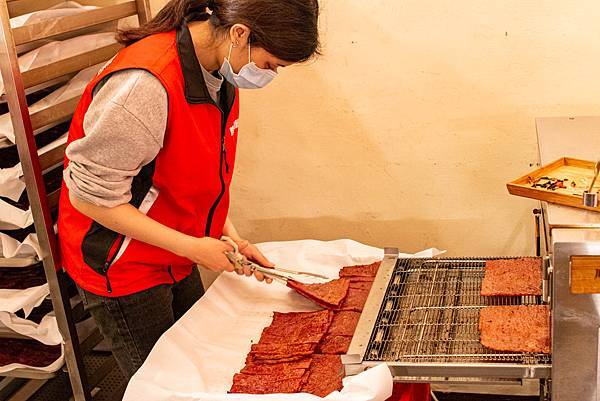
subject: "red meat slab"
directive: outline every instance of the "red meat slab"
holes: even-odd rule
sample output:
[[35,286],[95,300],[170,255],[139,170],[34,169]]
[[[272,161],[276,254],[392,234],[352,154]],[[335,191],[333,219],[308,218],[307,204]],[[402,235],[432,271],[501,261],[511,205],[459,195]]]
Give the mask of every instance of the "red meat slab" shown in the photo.
[[61,354],[61,346],[52,346],[46,345],[35,340],[15,339],[0,339],[0,366],[5,366],[12,363],[17,363],[29,366],[40,367],[48,366],[58,359]]
[[295,377],[301,371],[300,377],[310,366],[312,359],[310,356],[301,360],[293,362],[288,362],[272,364],[263,364],[251,363],[246,365],[240,372],[240,373],[248,375],[266,375],[279,374],[283,376],[290,376]]
[[[245,360],[246,364],[267,365],[274,364],[278,364],[290,362],[295,362],[300,361],[304,359],[310,355],[300,355],[288,357],[280,357],[276,359],[263,359],[257,358],[252,354],[248,354]],[[266,355],[265,357],[270,357],[273,355]]]
[[292,280],[288,281],[287,286],[293,289],[305,297],[313,301],[319,305],[329,309],[338,309],[343,301],[348,291],[349,281],[342,278],[340,279],[332,280],[326,283],[307,284],[303,284]]
[[313,354],[318,343],[285,344],[264,344],[258,343],[251,346],[250,354],[253,358],[258,360],[265,359],[272,359],[270,360],[282,359],[299,356],[307,356]]
[[292,378],[282,378],[275,375],[255,375],[235,374],[233,380],[233,384],[229,392],[232,393],[259,394],[284,393],[296,393],[301,390],[305,381],[303,376]]
[[266,327],[263,331],[259,343],[270,344],[318,343],[327,331],[333,317],[333,312],[326,310],[312,312],[303,312],[281,313],[275,312],[273,320],[270,326]]
[[506,259],[490,260],[486,261],[485,274],[482,283],[481,295],[486,296],[511,296],[542,295],[542,258],[518,258],[516,259]]
[[375,277],[377,273],[379,267],[381,263],[381,261],[366,265],[346,266],[341,269],[339,275],[341,277]]
[[314,355],[312,363],[309,370],[309,375],[307,383],[302,388],[302,392],[310,393],[321,397],[325,397],[332,392],[342,388],[342,380],[344,376],[344,371],[340,356],[338,355]]
[[5,289],[25,289],[42,285],[46,283],[46,279],[42,263],[26,268],[0,268],[0,288]]
[[322,341],[319,345],[318,351],[323,354],[347,354],[353,336],[327,335]]
[[353,289],[349,289],[348,294],[342,305],[341,310],[347,310],[359,312],[362,312],[364,305],[366,302],[369,294],[368,290]]
[[373,281],[351,281],[349,287],[349,289],[351,289],[370,290],[373,284]]
[[481,309],[479,325],[480,333],[480,340],[483,345],[489,348],[500,351],[543,353],[550,353],[551,348],[550,325],[550,310],[548,306],[542,305],[519,305],[517,306],[499,306],[485,307]]
[[333,320],[329,328],[328,333],[330,335],[353,336],[357,325],[360,318],[361,314],[360,312],[350,311],[340,311],[335,314]]

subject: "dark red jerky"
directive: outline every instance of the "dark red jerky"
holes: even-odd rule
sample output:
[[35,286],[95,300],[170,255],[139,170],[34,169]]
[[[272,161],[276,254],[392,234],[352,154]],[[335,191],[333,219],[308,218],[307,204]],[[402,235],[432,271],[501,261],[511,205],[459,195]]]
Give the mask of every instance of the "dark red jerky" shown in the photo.
[[302,389],[305,379],[302,375],[295,378],[281,378],[276,375],[256,375],[234,374],[233,384],[229,392],[230,393],[262,394],[281,393],[297,393]]
[[381,261],[367,265],[363,265],[349,266],[344,267],[340,270],[339,277],[375,277],[379,268]]
[[342,380],[344,376],[344,371],[340,356],[338,355],[313,355],[313,361],[309,370],[310,374],[307,382],[302,388],[302,392],[310,393],[321,397],[325,397],[332,392],[342,388]]
[[362,312],[364,305],[366,302],[369,294],[368,290],[353,289],[349,289],[348,294],[342,305],[341,309],[347,311],[351,311]]
[[333,312],[326,310],[322,310],[315,312],[295,312],[286,314],[275,312],[272,324],[264,329],[259,342],[265,344],[287,344],[310,343],[318,343],[327,331],[333,317]]
[[310,366],[312,360],[311,356],[298,361],[272,364],[248,363],[239,373],[250,375],[263,375],[280,374],[284,376],[292,375],[294,377],[300,371],[305,372]]
[[358,283],[363,282],[372,284],[373,283],[375,278],[374,277],[358,276],[353,276],[349,277],[345,277],[352,283]]
[[361,314],[360,312],[350,311],[340,311],[335,313],[332,323],[329,328],[328,333],[330,335],[352,336],[354,333],[357,325],[360,318]]
[[42,285],[46,283],[46,279],[43,267],[40,263],[34,266],[23,268],[0,268],[0,289],[25,289]]
[[365,290],[369,291],[373,285],[373,281],[351,281],[349,287],[349,289],[356,289]]
[[36,367],[45,367],[50,365],[60,357],[61,353],[61,345],[53,346],[46,345],[35,340],[13,339],[0,339],[0,366],[5,366],[9,364],[16,363]]
[[332,280],[326,283],[308,284],[304,284],[291,280],[288,281],[287,286],[293,289],[303,296],[328,309],[338,309],[346,296],[350,284],[348,280],[342,278],[340,279]]
[[[271,359],[264,359],[258,358],[252,354],[248,354],[246,360],[246,364],[268,364],[266,365],[274,364],[278,364],[286,362],[293,362],[300,361],[304,359],[310,355],[300,355],[288,357],[280,357],[280,355],[275,355],[280,358],[275,359],[269,358]],[[260,357],[271,357],[274,355],[263,355]]]
[[352,336],[328,335],[322,340],[317,349],[317,351],[323,354],[345,354],[347,353],[352,340]]
[[283,346],[279,344],[254,344],[249,355],[255,360],[280,360],[298,356],[303,357],[308,356],[315,352],[318,343],[305,343],[303,344],[292,344]]

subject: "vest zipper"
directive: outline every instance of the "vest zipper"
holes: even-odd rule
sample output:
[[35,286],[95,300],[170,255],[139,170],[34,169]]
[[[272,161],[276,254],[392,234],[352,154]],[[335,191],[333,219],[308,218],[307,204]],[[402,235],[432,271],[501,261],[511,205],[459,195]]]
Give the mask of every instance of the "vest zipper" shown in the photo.
[[112,288],[108,275],[108,271],[110,267],[116,258],[117,254],[119,253],[120,249],[124,243],[125,237],[124,235],[119,235],[119,240],[117,247],[112,255],[107,259],[105,263],[102,271],[106,281],[107,291],[108,293],[112,293]]
[[[212,221],[213,220],[215,211],[225,192],[225,183],[223,175],[223,164],[227,165],[226,166],[227,173],[229,173],[229,167],[226,159],[225,134],[228,115],[229,115],[229,111],[227,114],[218,106],[217,107],[221,114],[221,148],[219,166],[219,176],[221,184],[221,190],[218,196],[213,204],[209,210],[207,217],[205,232],[205,236],[208,237],[210,236]],[[235,99],[235,93],[233,99],[233,100],[228,110],[230,111]]]
[[170,276],[173,281],[173,284],[176,284],[177,282],[173,274],[172,273],[172,266],[170,265],[168,265],[168,272]]

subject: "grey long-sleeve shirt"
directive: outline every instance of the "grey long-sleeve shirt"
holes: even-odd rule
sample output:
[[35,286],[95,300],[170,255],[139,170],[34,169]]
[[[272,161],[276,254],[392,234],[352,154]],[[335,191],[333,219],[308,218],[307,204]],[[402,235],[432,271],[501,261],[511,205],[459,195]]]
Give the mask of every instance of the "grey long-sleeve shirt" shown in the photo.
[[[86,136],[71,143],[65,151],[70,163],[62,175],[71,194],[83,200],[99,206],[114,207],[130,201],[132,180],[139,172],[142,167],[154,159],[162,147],[166,128],[168,111],[168,99],[166,91],[159,80],[148,71],[137,69],[130,69],[115,73],[97,85],[92,101],[84,118],[83,127]],[[211,96],[216,103],[223,79],[215,77],[203,69],[204,78]]]

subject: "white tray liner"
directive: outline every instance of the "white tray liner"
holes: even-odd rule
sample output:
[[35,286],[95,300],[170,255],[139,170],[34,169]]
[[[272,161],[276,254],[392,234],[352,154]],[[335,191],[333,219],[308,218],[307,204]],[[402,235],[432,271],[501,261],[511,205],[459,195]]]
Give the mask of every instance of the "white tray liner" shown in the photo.
[[[259,339],[262,329],[270,324],[273,311],[308,311],[317,309],[313,303],[281,284],[275,283],[267,285],[251,278],[241,277],[231,273],[224,273],[218,277],[202,298],[170,329],[161,337],[143,365],[130,381],[123,401],[219,401],[250,400],[255,401],[320,400],[317,396],[305,394],[252,395],[226,394],[232,383],[233,375],[242,368],[251,344]],[[264,243],[258,246],[268,258],[281,267],[294,268],[325,274],[334,278],[342,266],[369,263],[383,258],[383,250],[364,245],[351,240],[340,240],[327,242],[312,240]],[[344,390],[329,395],[324,399],[334,401],[385,401],[391,394],[393,381],[388,368],[384,364],[360,374],[344,379]],[[433,248],[418,254],[423,257],[436,256],[443,252]],[[416,256],[404,254],[405,257]]]

